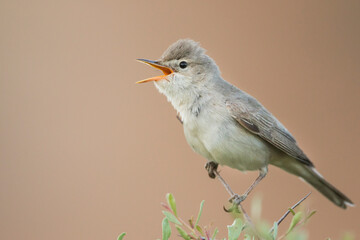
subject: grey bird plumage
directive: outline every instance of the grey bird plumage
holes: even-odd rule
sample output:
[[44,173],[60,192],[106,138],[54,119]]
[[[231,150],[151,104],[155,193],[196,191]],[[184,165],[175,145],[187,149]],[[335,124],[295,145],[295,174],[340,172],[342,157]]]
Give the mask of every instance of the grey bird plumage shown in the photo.
[[244,171],[260,170],[260,180],[267,174],[267,165],[271,164],[299,177],[309,183],[331,201],[342,208],[352,204],[351,200],[325,180],[315,169],[313,164],[299,147],[294,138],[284,126],[265,108],[253,97],[222,79],[219,69],[213,59],[206,55],[204,49],[197,43],[188,39],[177,41],[169,47],[158,61],[139,60],[163,71],[164,75],[144,80],[139,82],[154,81],[156,88],[165,95],[177,111],[183,123],[185,138],[194,151],[205,157],[207,161]]

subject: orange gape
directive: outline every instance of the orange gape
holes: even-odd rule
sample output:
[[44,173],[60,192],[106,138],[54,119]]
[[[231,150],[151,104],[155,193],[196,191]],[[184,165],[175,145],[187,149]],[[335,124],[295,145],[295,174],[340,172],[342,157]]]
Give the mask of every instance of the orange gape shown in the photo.
[[163,66],[159,64],[155,61],[148,60],[144,59],[136,59],[139,61],[149,65],[160,70],[165,74],[163,75],[157,76],[149,78],[136,82],[137,83],[143,83],[151,81],[158,81],[163,79],[167,80],[166,77],[174,72],[173,71],[173,70],[168,67]]

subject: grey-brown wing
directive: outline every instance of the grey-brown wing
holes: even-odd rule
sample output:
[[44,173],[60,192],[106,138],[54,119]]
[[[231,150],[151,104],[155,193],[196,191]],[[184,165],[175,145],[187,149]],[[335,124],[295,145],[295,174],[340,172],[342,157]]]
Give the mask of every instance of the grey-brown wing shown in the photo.
[[[298,160],[305,164],[309,166],[313,166],[312,163],[298,146],[295,139],[293,137],[279,121],[261,105],[254,99],[250,97],[250,98],[230,100],[226,100],[226,106],[231,115],[235,118],[238,123],[251,132],[259,136],[279,149]],[[250,108],[246,106],[253,106]]]

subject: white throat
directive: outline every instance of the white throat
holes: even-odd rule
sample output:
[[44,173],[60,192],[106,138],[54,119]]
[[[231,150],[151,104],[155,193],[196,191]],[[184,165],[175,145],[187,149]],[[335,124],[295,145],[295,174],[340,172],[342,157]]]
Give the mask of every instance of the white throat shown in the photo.
[[184,122],[191,117],[196,117],[200,114],[202,106],[207,102],[206,96],[200,88],[192,83],[190,79],[183,79],[186,77],[176,74],[172,74],[171,78],[169,78],[169,81],[163,80],[154,83],[159,92],[165,95],[167,99],[173,106]]

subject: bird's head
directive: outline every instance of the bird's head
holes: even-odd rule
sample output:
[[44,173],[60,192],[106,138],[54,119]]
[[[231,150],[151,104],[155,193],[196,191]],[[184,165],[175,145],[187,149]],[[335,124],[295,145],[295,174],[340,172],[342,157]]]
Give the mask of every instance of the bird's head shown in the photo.
[[219,71],[214,61],[210,57],[205,54],[205,50],[195,41],[188,39],[182,39],[174,43],[165,51],[160,59],[155,61],[143,59],[139,59],[137,60],[149,65],[162,71],[164,75],[153,77],[137,82],[138,83],[143,83],[153,81],[160,92],[166,95],[170,99],[179,94],[185,97],[184,92],[193,91],[200,88],[205,85],[215,76],[219,75]]

